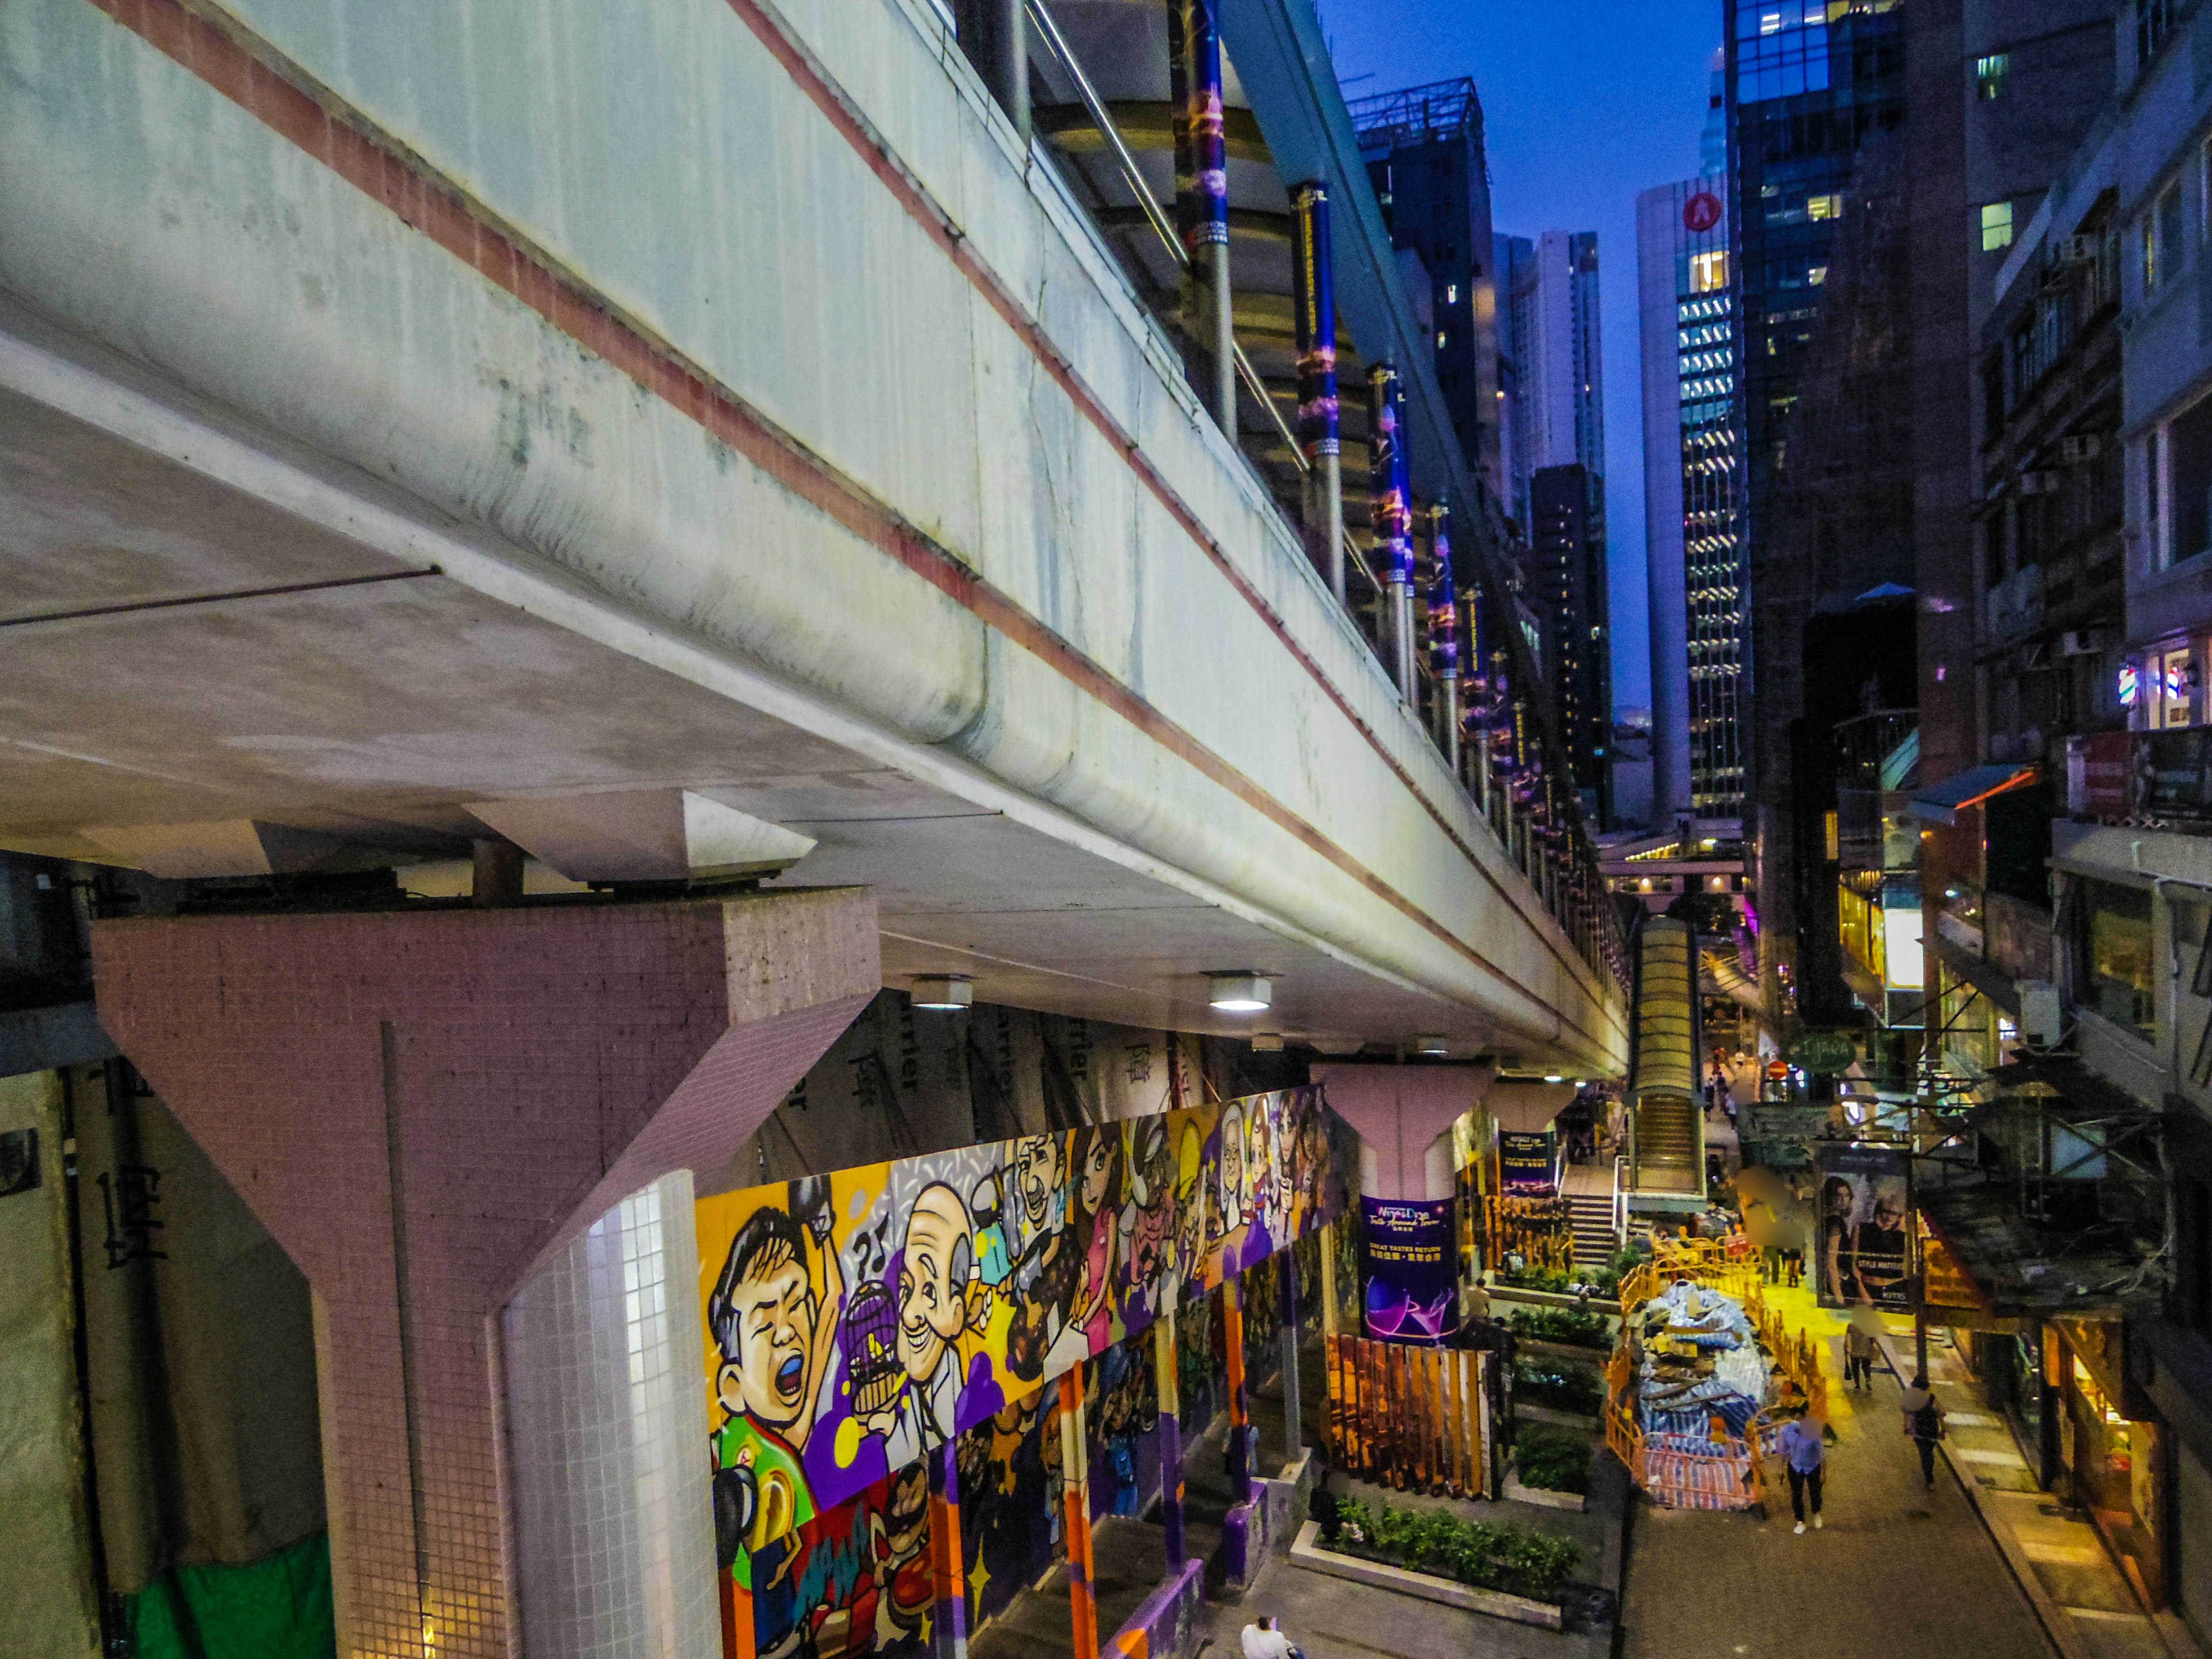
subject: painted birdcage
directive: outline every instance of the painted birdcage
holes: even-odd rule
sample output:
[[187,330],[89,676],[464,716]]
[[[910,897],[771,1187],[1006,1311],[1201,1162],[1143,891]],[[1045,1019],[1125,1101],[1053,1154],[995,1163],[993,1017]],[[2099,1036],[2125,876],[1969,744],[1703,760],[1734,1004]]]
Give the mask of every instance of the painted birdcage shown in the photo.
[[861,1286],[849,1299],[842,1323],[842,1347],[846,1358],[854,1416],[865,1417],[884,1408],[895,1400],[903,1376],[896,1349],[897,1320],[893,1297],[882,1284],[872,1283]]

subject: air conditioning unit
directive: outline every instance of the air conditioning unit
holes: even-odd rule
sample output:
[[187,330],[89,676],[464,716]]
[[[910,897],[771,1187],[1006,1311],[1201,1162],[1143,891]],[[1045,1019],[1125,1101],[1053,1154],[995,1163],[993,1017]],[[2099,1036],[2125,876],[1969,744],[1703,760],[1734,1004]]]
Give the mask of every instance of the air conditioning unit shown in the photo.
[[2077,434],[2063,437],[2061,445],[2063,460],[2070,465],[2080,464],[2095,458],[2101,452],[2102,441],[2100,434]]
[[2083,656],[2098,654],[2101,649],[2098,630],[2092,629],[2063,631],[2059,637],[2060,652],[2063,656]]

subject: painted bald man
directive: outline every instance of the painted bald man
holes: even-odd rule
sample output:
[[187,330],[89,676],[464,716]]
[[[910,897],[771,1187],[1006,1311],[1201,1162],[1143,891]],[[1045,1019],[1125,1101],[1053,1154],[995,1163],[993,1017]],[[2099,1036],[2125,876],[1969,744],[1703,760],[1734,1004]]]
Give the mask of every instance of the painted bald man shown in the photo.
[[965,1378],[960,1339],[980,1328],[988,1305],[988,1290],[970,1276],[973,1249],[967,1207],[953,1187],[934,1182],[922,1189],[909,1209],[899,1270],[897,1351],[905,1381],[890,1403],[865,1421],[867,1431],[884,1437],[887,1463],[895,1471],[946,1442],[956,1431],[956,1408]]

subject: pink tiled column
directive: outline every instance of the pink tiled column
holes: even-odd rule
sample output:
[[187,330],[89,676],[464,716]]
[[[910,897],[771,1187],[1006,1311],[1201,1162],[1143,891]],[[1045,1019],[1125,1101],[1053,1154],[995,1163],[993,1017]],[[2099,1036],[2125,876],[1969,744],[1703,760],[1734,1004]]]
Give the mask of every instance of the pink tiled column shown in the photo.
[[834,889],[719,902],[132,921],[100,924],[94,939],[101,1021],[308,1277],[319,1297],[334,1555],[345,1651],[397,1659],[521,1654],[514,1595],[512,1478],[504,1468],[498,1313],[528,1271],[629,1195],[674,1170],[690,1170],[702,1194],[740,1183],[737,1151],[880,984],[873,902],[865,891]]

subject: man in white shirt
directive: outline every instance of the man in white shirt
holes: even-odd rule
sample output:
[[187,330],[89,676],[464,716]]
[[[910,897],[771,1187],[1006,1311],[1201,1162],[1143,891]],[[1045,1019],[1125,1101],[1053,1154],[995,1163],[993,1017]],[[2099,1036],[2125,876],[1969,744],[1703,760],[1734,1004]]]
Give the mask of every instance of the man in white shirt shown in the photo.
[[1241,1635],[1244,1659],[1296,1659],[1297,1651],[1281,1632],[1277,1617],[1268,1614],[1256,1623],[1246,1625]]

